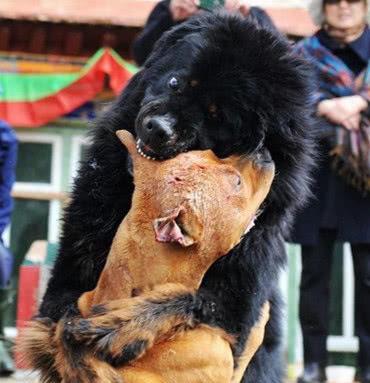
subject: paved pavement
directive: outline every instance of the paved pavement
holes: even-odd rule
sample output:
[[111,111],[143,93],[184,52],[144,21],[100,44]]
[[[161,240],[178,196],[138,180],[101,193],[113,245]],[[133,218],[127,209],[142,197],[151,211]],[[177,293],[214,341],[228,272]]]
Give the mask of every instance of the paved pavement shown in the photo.
[[10,377],[8,378],[0,378],[0,383],[38,383],[37,374],[30,372],[24,372],[18,371]]
[[[354,368],[350,367],[340,366],[332,366],[327,369],[328,377],[329,378],[328,383],[351,383],[354,375]],[[0,383],[38,383],[37,375],[33,373],[17,371],[12,377],[6,378],[0,378]],[[294,383],[294,381],[286,381],[286,383]]]
[[[0,378],[0,383],[38,383],[37,379],[32,378],[30,379],[24,376],[23,377],[17,376],[16,377],[6,378]],[[292,383],[294,382],[288,381],[285,383]]]
[[[38,378],[32,378],[22,375],[23,376],[18,376],[6,378],[0,378],[0,383],[39,383],[37,379]],[[285,383],[295,383],[292,381],[288,381]]]

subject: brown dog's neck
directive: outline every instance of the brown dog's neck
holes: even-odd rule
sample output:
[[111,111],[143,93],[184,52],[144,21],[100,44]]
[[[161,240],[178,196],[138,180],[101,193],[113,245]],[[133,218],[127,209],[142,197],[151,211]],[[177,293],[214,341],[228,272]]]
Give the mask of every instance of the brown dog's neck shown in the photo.
[[114,239],[104,268],[97,286],[94,291],[94,296],[92,304],[98,304],[110,300],[133,296],[137,292],[143,292],[152,289],[156,284],[171,283],[180,283],[192,288],[198,288],[205,273],[217,256],[212,257],[197,245],[185,248],[178,245],[157,242],[154,234],[151,217],[145,217],[142,211],[138,218],[132,211],[138,212],[140,209],[131,209],[119,227]]

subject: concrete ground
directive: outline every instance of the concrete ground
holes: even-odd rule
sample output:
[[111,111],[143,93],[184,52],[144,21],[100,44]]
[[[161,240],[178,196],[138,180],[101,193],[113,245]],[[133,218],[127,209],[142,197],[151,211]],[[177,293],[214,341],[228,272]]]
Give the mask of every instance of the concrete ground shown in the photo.
[[[4,378],[0,378],[0,383],[38,383],[37,379],[28,378],[24,376],[23,377],[19,376],[14,376],[16,377]],[[293,383],[292,381],[288,381],[285,383]]]
[[[33,377],[28,374],[21,373],[17,373],[12,376],[13,377],[5,378],[0,378],[0,383],[38,383],[37,377]],[[288,381],[285,383],[295,383],[292,381]]]
[[[354,368],[350,367],[342,366],[332,366],[327,368],[328,379],[329,377],[328,383],[352,383],[354,375]],[[0,383],[38,383],[37,375],[29,372],[17,371],[12,377],[6,378],[0,378]],[[295,383],[295,380],[287,380],[286,383]]]
[[12,376],[5,378],[0,377],[0,383],[38,383],[37,374],[27,371],[16,371]]

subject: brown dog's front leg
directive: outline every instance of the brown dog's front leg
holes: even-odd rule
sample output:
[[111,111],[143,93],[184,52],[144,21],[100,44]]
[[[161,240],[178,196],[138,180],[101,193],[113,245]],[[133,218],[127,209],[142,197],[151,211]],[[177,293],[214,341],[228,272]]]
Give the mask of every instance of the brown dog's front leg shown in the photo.
[[251,360],[261,345],[263,341],[265,332],[265,328],[268,321],[270,317],[270,306],[269,302],[265,302],[261,310],[261,314],[259,320],[252,328],[249,335],[245,346],[244,351],[237,361],[237,367],[234,371],[233,377],[231,383],[240,383],[247,368]]
[[155,343],[168,338],[174,334],[187,328],[192,328],[197,324],[196,314],[201,308],[201,304],[194,290],[187,288],[180,284],[167,284],[158,286],[151,291],[136,297],[113,301],[106,304],[93,306],[85,318],[78,317],[66,319],[63,324],[63,335],[64,347],[77,347],[84,349],[89,353],[93,352],[96,356],[114,366],[120,366],[138,358]]

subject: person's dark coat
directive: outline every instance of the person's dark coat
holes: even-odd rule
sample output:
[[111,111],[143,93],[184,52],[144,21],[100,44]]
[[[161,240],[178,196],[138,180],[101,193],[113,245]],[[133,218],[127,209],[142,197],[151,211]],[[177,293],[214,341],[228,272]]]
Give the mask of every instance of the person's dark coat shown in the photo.
[[15,170],[17,154],[17,140],[14,132],[8,124],[3,121],[0,121],[0,239],[5,228],[10,222],[10,218],[13,205],[11,195],[11,189],[15,179]]
[[13,205],[11,194],[11,190],[15,180],[15,174],[17,154],[17,139],[15,134],[11,127],[4,121],[0,121],[0,288],[4,288],[8,285],[13,265],[13,257],[9,250],[5,246],[2,240],[2,235],[6,227],[10,222]]
[[[156,42],[162,35],[165,32],[174,26],[182,22],[175,22],[172,17],[171,12],[169,8],[170,0],[163,0],[158,3],[151,12],[143,30],[134,42],[132,48],[132,52],[135,60],[138,65],[143,65],[145,61],[152,51]],[[250,18],[263,28],[269,28],[277,32],[277,31],[272,21],[265,11],[257,7],[251,7],[249,15]]]
[[[314,175],[313,196],[307,206],[297,217],[291,241],[305,245],[317,245],[319,229],[337,229],[337,240],[341,242],[360,243],[370,243],[370,195],[365,196],[350,186],[332,170],[329,156],[330,146],[326,140],[322,139],[320,145],[321,160],[319,166]],[[370,31],[368,26],[362,35],[356,40],[344,48],[328,36],[323,29],[316,34],[321,43],[346,64],[349,69],[356,75],[360,74],[365,68],[370,58]],[[324,126],[329,122],[323,121],[321,132],[327,131]]]
[[333,229],[337,230],[337,240],[341,242],[360,243],[370,243],[370,196],[364,197],[356,190],[333,172],[328,154],[330,148],[325,142],[321,142],[320,147],[322,153],[320,163],[313,176],[314,181],[312,188],[313,195],[305,209],[297,216],[291,241],[305,245],[312,245],[317,244],[320,228]]

